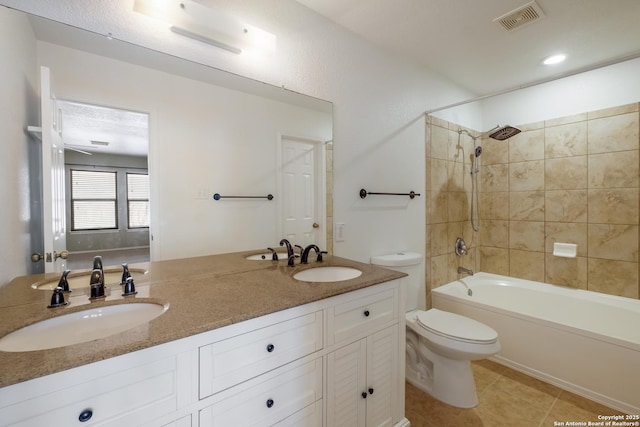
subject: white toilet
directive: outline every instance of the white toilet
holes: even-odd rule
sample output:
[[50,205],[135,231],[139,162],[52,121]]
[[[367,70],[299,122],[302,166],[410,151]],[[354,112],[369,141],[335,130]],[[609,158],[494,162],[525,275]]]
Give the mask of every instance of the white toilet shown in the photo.
[[397,270],[409,274],[402,279],[405,291],[406,331],[406,380],[438,399],[453,406],[470,409],[478,404],[478,400],[470,361],[488,358],[499,352],[500,348],[497,332],[485,324],[457,314],[436,309],[424,310],[426,303],[426,293],[422,278],[421,270],[422,254],[410,252],[405,252],[373,257],[371,259],[372,264]]

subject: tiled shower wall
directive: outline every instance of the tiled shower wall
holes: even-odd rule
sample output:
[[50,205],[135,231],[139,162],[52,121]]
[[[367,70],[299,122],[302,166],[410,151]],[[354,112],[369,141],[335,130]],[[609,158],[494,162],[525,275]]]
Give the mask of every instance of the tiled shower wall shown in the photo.
[[[456,266],[469,264],[478,270],[639,299],[639,269],[640,121],[638,103],[619,107],[518,126],[523,132],[505,141],[483,139],[480,174],[481,231],[473,234],[460,220],[461,216],[468,223],[469,209],[463,205],[464,212],[444,211],[444,199],[470,202],[470,175],[465,175],[461,187],[437,185],[443,145],[453,153],[459,130],[457,125],[429,118],[427,124],[427,189],[430,194],[427,203],[427,287],[431,289],[457,277]],[[441,258],[442,235],[437,233],[442,224],[462,230],[463,237],[472,239],[472,254],[461,258],[453,255],[454,236],[447,236],[448,261],[445,267]],[[554,242],[576,243],[577,258],[561,258],[552,255]],[[464,195],[452,195],[460,187]],[[469,168],[471,160],[467,159],[464,167]],[[445,162],[452,162],[449,154]]]

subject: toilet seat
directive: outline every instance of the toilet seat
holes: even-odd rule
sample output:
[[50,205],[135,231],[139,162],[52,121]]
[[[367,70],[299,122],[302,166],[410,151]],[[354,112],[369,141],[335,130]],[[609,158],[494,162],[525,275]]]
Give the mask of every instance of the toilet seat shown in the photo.
[[497,342],[498,338],[497,332],[493,329],[486,325],[477,321],[454,313],[442,311],[437,309],[431,309],[427,311],[418,311],[416,314],[416,324],[422,328],[434,334],[445,338],[472,344],[491,344]]

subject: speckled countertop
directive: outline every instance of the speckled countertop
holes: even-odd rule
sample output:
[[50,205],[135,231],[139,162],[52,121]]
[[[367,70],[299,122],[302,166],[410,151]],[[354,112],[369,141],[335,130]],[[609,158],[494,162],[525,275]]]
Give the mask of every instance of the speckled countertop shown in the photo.
[[[58,273],[18,277],[0,288],[0,337],[31,323],[80,310],[107,305],[138,302],[151,302],[170,305],[166,312],[150,322],[118,334],[86,343],[51,349],[25,352],[0,352],[0,388],[9,385],[168,342],[271,313],[402,277],[403,273],[328,255],[322,265],[311,261],[306,265],[287,266],[285,260],[280,262],[247,260],[248,255],[264,252],[256,250],[234,253],[130,265],[130,270],[146,274],[134,274],[137,296],[121,297],[121,285],[112,285],[107,291],[107,299],[89,302],[89,287],[74,290],[69,298],[70,304],[64,307],[52,309],[46,308],[51,299],[51,291],[34,289],[32,285],[59,279]],[[362,271],[362,275],[354,279],[329,283],[304,282],[293,279],[294,274],[304,269],[331,265],[354,267]],[[77,273],[73,270],[69,277]]]

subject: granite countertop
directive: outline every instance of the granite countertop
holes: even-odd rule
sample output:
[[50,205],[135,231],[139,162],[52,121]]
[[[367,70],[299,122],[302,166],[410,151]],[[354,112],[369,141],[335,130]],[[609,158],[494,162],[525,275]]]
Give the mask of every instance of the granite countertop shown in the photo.
[[[0,352],[0,387],[6,386],[183,338],[257,317],[402,277],[403,273],[329,255],[320,263],[310,260],[309,264],[287,267],[286,261],[248,260],[247,255],[265,252],[258,250],[130,265],[131,270],[146,274],[134,274],[137,296],[121,297],[121,285],[112,285],[107,291],[107,299],[89,302],[89,287],[74,290],[68,298],[70,305],[48,310],[52,291],[35,289],[31,285],[57,280],[60,274],[47,274],[18,277],[0,288],[0,337],[31,323],[80,310],[115,304],[142,302],[151,302],[170,306],[166,312],[152,321],[115,335],[85,343],[44,350],[24,352]],[[293,279],[293,274],[308,268],[333,265],[354,267],[362,271],[362,275],[356,278],[338,282],[324,283],[304,282]]]

